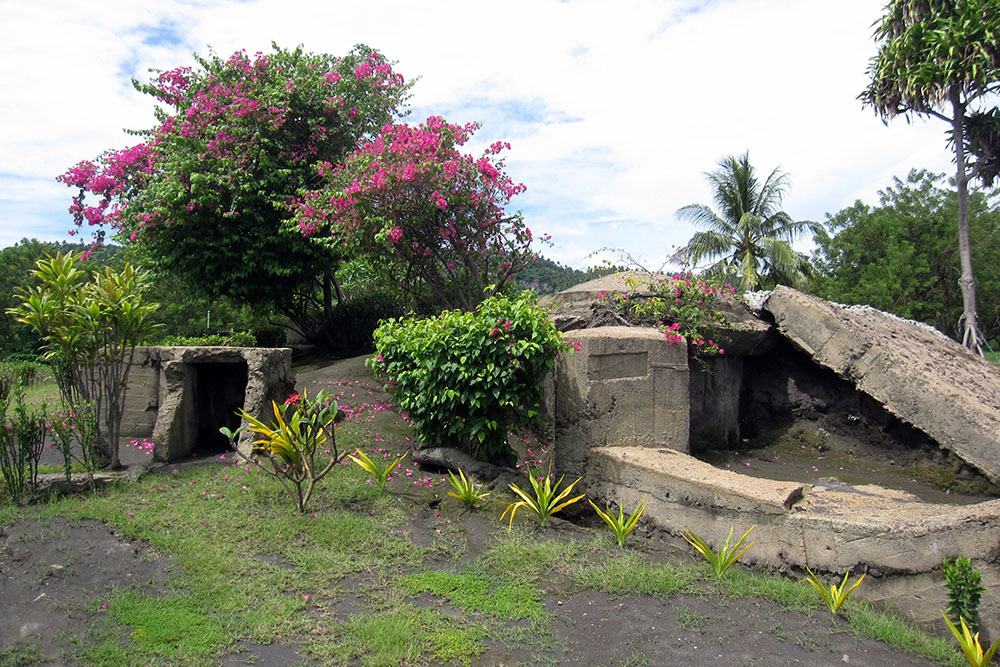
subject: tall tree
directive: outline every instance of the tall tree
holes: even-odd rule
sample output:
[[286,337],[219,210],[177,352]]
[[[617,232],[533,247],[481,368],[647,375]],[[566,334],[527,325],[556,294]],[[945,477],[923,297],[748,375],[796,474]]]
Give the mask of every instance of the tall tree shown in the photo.
[[[959,341],[964,333],[958,325],[962,310],[962,297],[957,280],[961,272],[957,246],[954,241],[957,230],[957,193],[944,182],[944,175],[913,169],[905,180],[894,178],[892,184],[879,192],[879,205],[872,206],[859,202],[827,217],[828,232],[816,235],[818,250],[813,254],[819,276],[817,293],[827,299],[847,304],[866,304],[901,316],[926,322]],[[1000,207],[983,192],[972,192],[970,196],[970,237],[977,250],[974,260],[979,296],[985,306],[979,313],[980,326],[986,338],[1000,331]]]
[[398,116],[409,87],[380,54],[360,45],[342,58],[275,47],[271,54],[196,57],[196,65],[157,73],[149,83],[133,82],[138,90],[155,98],[157,126],[144,134],[143,142],[125,149],[108,151],[95,161],[83,161],[59,178],[79,191],[70,209],[79,225],[97,226],[99,239],[107,226],[125,243],[135,243],[148,261],[212,296],[223,296],[270,311],[279,310],[308,336],[332,307],[333,271],[340,256],[337,248],[323,247],[286,228],[299,192],[320,182],[314,164],[322,161],[338,164],[363,141]]
[[1000,80],[1000,4],[995,0],[892,0],[886,5],[884,17],[876,23],[874,36],[880,47],[867,68],[872,81],[859,98],[887,122],[898,115],[918,115],[936,117],[950,124],[950,140],[955,155],[958,204],[958,240],[961,274],[959,281],[963,300],[962,341],[967,348],[982,354],[982,341],[977,319],[976,286],[973,275],[969,227],[969,182],[976,169],[968,163],[967,116],[983,97],[995,91]]
[[776,168],[761,182],[749,160],[748,152],[740,156],[727,156],[719,161],[719,169],[705,174],[711,185],[717,211],[706,205],[692,204],[681,208],[677,213],[678,217],[709,229],[696,232],[678,254],[696,267],[703,260],[717,260],[707,270],[708,274],[731,275],[736,287],[742,291],[775,284],[799,285],[809,273],[808,258],[792,249],[790,242],[803,232],[815,233],[822,228],[812,221],[795,221],[781,209],[781,203],[788,187],[788,175]]

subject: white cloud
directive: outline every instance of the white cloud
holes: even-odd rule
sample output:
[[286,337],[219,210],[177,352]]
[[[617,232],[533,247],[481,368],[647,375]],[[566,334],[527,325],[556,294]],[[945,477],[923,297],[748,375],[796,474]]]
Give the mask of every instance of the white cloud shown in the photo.
[[255,2],[103,2],[98,6],[52,0],[32,3],[0,2],[0,19],[7,28],[0,73],[9,92],[0,103],[0,199],[0,242],[26,235],[27,227],[68,228],[69,192],[50,180],[79,160],[130,143],[122,128],[141,128],[152,124],[152,101],[131,89],[130,77],[191,62],[190,52],[267,51],[271,42],[339,55],[360,41],[382,50],[406,77],[420,77],[413,89],[414,121],[438,112],[457,122],[484,121],[475,146],[506,138],[514,145],[507,162],[512,176],[530,188],[519,200],[533,230],[551,233],[557,247],[541,251],[566,264],[587,265],[586,254],[603,246],[624,247],[654,263],[694,231],[674,218],[677,207],[711,199],[703,177],[723,155],[747,150],[761,171],[780,166],[793,177],[785,208],[795,218],[820,220],[860,197],[872,201],[877,190],[915,166],[950,171],[942,123],[897,120],[886,127],[854,98],[864,88],[866,62],[874,50],[870,27],[880,8],[869,0],[733,0],[704,2],[512,0],[504,3],[375,1],[363,3],[262,0]]

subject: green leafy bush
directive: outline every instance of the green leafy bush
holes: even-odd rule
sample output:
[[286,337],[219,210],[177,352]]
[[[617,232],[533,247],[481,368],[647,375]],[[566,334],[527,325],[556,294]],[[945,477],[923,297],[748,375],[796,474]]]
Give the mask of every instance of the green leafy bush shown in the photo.
[[729,326],[729,321],[718,308],[718,301],[727,298],[731,299],[735,290],[730,284],[721,284],[714,278],[696,278],[689,272],[671,276],[626,274],[624,279],[631,291],[627,294],[600,295],[602,299],[609,295],[613,305],[626,320],[635,323],[655,326],[662,329],[669,343],[687,341],[690,351],[705,356],[723,355],[725,350],[719,345],[719,334],[721,329]]
[[328,351],[336,357],[349,357],[373,352],[373,336],[381,321],[389,318],[398,317],[407,313],[399,294],[382,289],[374,289],[360,296],[349,297],[335,307],[329,317],[323,319],[321,340]]
[[169,346],[217,346],[240,347],[257,347],[257,342],[253,333],[247,332],[235,332],[233,333],[218,333],[201,336],[167,336],[160,341],[158,345]]
[[529,291],[514,296],[496,295],[487,298],[473,311],[446,311],[435,317],[423,319],[413,316],[385,321],[374,333],[377,355],[367,362],[379,377],[387,378],[400,411],[409,415],[423,444],[456,446],[481,459],[512,464],[515,455],[508,444],[508,432],[528,424],[537,417],[543,393],[542,380],[554,364],[557,353],[571,349]]
[[959,557],[955,559],[944,559],[942,565],[942,572],[945,578],[948,593],[949,603],[947,607],[947,613],[953,623],[957,625],[960,619],[963,619],[974,634],[978,629],[980,619],[978,611],[982,595],[984,591],[979,570],[971,565],[971,558]]
[[284,326],[269,324],[255,325],[249,333],[254,337],[257,347],[272,348],[277,348],[286,346],[287,330]]

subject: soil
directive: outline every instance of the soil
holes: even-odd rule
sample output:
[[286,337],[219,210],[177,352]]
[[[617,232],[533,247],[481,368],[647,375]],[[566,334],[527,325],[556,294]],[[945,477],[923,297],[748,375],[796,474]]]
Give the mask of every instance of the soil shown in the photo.
[[[677,595],[666,600],[644,595],[615,596],[593,590],[575,591],[564,581],[542,581],[544,608],[552,614],[553,641],[547,647],[491,644],[473,665],[556,664],[601,665],[727,665],[854,665],[905,666],[937,664],[878,641],[858,638],[848,632],[845,620],[834,619],[818,608],[814,614],[786,610],[767,600]],[[169,576],[175,569],[169,556],[152,552],[146,545],[122,538],[100,522],[47,519],[20,521],[0,528],[0,656],[13,664],[72,665],[73,636],[88,636],[103,620],[100,599],[114,588],[140,583],[146,595],[169,594]],[[271,666],[309,663],[292,643],[263,646],[241,641],[219,664]],[[359,359],[328,365],[319,364],[299,369],[299,388],[336,380],[375,383]],[[483,552],[502,528],[495,521],[473,514],[456,520],[471,557]],[[670,536],[642,534],[631,543],[652,560],[673,561],[689,558],[687,547]],[[414,503],[406,529],[415,543],[429,543],[439,521],[432,506]],[[346,592],[332,613],[346,617],[364,609],[364,599],[349,594],[350,581],[339,584]],[[554,534],[569,539],[589,533],[590,529],[554,519]],[[463,613],[428,594],[414,600],[440,609],[444,613]],[[390,429],[399,422],[399,416],[385,410],[373,428]],[[385,394],[362,391],[352,398],[357,402],[385,398]]]

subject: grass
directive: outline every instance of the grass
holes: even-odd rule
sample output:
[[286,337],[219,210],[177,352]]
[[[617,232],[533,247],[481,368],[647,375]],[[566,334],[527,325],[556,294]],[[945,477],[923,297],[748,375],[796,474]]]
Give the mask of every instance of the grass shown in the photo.
[[[713,576],[705,563],[660,562],[630,548],[623,549],[603,530],[599,535],[580,530],[540,531],[516,524],[510,533],[497,522],[493,540],[481,554],[468,554],[457,503],[444,502],[439,513],[440,529],[428,528],[430,543],[414,544],[408,533],[416,507],[444,497],[449,485],[424,476],[432,490],[420,485],[412,492],[397,480],[394,494],[366,484],[366,474],[354,464],[339,467],[319,486],[307,514],[297,514],[278,482],[246,466],[200,466],[148,476],[89,496],[54,498],[47,503],[21,509],[0,503],[0,526],[25,518],[71,517],[104,521],[118,534],[145,544],[151,553],[170,556],[172,577],[158,595],[140,587],[94,593],[87,614],[99,609],[96,625],[76,637],[71,655],[59,657],[86,664],[216,664],[237,642],[289,643],[306,658],[325,664],[362,663],[364,666],[449,662],[467,665],[494,644],[527,652],[540,662],[560,654],[552,628],[553,615],[544,610],[545,588],[559,581],[560,597],[591,588],[617,596],[643,594],[665,599],[678,595],[744,597],[772,600],[784,608],[810,614],[821,608],[812,590],[793,581],[736,566],[721,580]],[[845,607],[849,630],[863,637],[874,637],[946,664],[957,664],[958,655],[948,642],[923,636],[896,616],[851,600]],[[0,641],[0,665],[30,665],[51,658],[28,646]],[[365,423],[349,424],[338,434],[345,450],[373,442]],[[478,515],[496,518],[509,499],[501,493],[489,497]],[[680,609],[675,616],[680,627],[695,631],[706,618]],[[651,664],[641,649],[630,646],[619,665]],[[440,512],[453,511],[451,525]],[[349,613],[339,604],[350,598]]]

